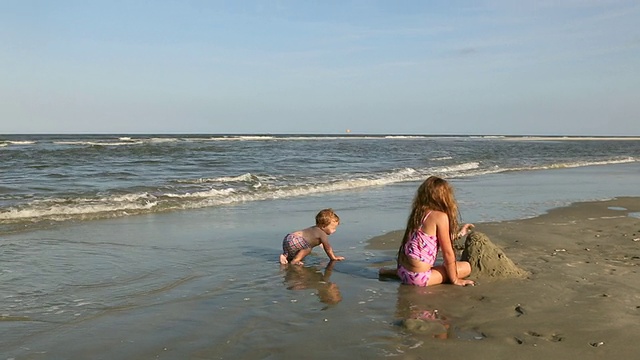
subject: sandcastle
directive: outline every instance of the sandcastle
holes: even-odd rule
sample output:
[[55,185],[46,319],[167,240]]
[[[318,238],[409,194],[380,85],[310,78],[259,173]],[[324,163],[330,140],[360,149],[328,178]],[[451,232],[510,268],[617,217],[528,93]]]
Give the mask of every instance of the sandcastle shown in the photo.
[[493,279],[518,278],[523,278],[527,276],[528,272],[516,266],[505,254],[499,247],[492,243],[487,235],[480,232],[474,231],[467,236],[461,258],[462,261],[468,261],[471,265],[472,271],[470,277],[476,279]]

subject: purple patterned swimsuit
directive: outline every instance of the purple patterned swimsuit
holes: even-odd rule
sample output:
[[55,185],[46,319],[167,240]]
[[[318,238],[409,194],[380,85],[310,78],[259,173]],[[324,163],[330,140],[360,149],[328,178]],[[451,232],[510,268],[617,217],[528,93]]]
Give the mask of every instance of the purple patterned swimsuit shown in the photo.
[[283,240],[283,253],[287,258],[288,261],[291,261],[299,251],[305,249],[309,249],[310,247],[309,243],[302,236],[295,233],[290,233],[285,236]]
[[[437,256],[438,246],[438,238],[434,235],[429,235],[418,229],[410,235],[410,239],[405,244],[403,250],[406,256],[428,263],[432,266],[435,262]],[[425,272],[413,272],[408,270],[403,266],[399,264],[397,273],[403,284],[422,286],[427,286],[431,273],[431,269]],[[423,220],[423,223],[430,214],[432,212],[428,212]]]

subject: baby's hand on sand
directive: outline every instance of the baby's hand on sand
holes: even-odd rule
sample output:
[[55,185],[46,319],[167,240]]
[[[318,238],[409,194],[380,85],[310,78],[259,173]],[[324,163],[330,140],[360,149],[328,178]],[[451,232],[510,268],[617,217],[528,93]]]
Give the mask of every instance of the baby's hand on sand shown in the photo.
[[333,259],[331,260],[334,261],[341,261],[345,259],[345,258],[341,256],[338,256]]
[[301,261],[295,261],[291,263],[294,265],[303,265],[303,262]]

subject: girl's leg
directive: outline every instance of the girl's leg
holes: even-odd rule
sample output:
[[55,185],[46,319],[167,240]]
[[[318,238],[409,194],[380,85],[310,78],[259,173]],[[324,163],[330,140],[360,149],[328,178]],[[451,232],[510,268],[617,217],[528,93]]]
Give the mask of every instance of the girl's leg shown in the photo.
[[[445,267],[443,265],[431,267],[431,275],[427,284],[429,286],[439,284],[450,281],[447,275]],[[469,262],[463,261],[456,261],[457,271],[459,278],[465,278],[469,276],[471,272],[471,267]]]
[[397,272],[397,267],[389,268],[387,268],[383,267],[379,269],[379,276],[384,277],[398,277]]

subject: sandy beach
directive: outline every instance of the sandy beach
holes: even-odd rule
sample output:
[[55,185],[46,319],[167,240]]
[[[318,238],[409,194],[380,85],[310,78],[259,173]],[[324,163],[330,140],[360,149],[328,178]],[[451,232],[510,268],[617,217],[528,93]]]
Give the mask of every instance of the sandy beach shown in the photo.
[[[427,348],[422,347],[407,358],[422,358],[427,355],[442,358],[461,358],[469,356],[472,350],[474,359],[496,359],[500,358],[537,359],[541,358],[564,359],[576,356],[585,359],[595,359],[615,357],[632,358],[637,355],[637,325],[640,320],[640,218],[640,198],[622,197],[607,201],[586,202],[552,210],[541,216],[523,220],[476,224],[475,231],[485,234],[520,268],[528,272],[525,278],[492,278],[476,271],[471,277],[477,279],[478,286],[464,288],[442,285],[423,290],[425,297],[413,296],[414,306],[438,310],[446,309],[448,324],[448,337],[453,341],[437,341]],[[396,250],[403,231],[398,230],[370,240],[369,249],[388,250],[391,256]],[[429,336],[431,330],[406,329],[415,332],[416,338]],[[478,342],[485,343],[479,349]]]

